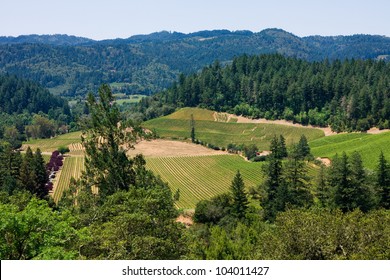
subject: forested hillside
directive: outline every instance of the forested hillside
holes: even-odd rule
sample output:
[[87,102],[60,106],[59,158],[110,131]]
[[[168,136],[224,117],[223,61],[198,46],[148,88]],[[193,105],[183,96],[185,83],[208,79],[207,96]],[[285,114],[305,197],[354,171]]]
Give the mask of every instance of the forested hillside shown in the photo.
[[54,96],[47,90],[41,86],[28,80],[20,79],[14,76],[7,75],[3,76],[0,76],[0,112],[2,113],[15,114],[13,113],[19,114],[24,112],[33,113],[43,112],[47,114],[51,110],[59,109],[64,114],[70,115],[70,112],[68,104],[64,99]]
[[21,142],[29,138],[48,138],[58,133],[64,133],[70,130],[68,126],[72,120],[70,109],[67,101],[60,97],[54,96],[46,89],[36,83],[8,75],[0,76],[0,141],[3,140],[10,142],[12,147],[16,148],[20,146]]
[[83,95],[90,90],[96,90],[97,86],[103,83],[123,83],[121,91],[128,94],[140,93],[149,94],[157,92],[171,85],[177,78],[180,72],[187,74],[195,72],[217,60],[223,64],[230,63],[234,57],[244,54],[251,55],[269,53],[279,53],[287,56],[300,58],[311,61],[315,60],[355,58],[364,59],[387,59],[390,54],[390,38],[379,36],[363,35],[328,37],[322,37],[318,36],[301,38],[280,29],[268,29],[257,33],[246,31],[231,32],[226,30],[204,31],[188,34],[164,32],[155,33],[148,35],[139,35],[124,39],[97,41],[65,35],[41,36],[0,37],[0,71],[11,73],[34,80],[49,88],[51,92],[70,96]]
[[322,126],[330,125],[334,131],[364,131],[373,126],[378,126],[382,128],[389,128],[390,108],[390,64],[383,61],[363,60],[357,60],[310,62],[294,58],[290,58],[280,55],[272,55],[250,56],[244,55],[233,60],[231,64],[224,67],[217,62],[210,66],[205,68],[199,73],[186,76],[181,75],[178,82],[169,89],[151,98],[140,103],[140,108],[147,118],[157,116],[169,107],[202,107],[217,111],[225,111],[254,118],[281,119],[291,120],[303,124],[308,124]]

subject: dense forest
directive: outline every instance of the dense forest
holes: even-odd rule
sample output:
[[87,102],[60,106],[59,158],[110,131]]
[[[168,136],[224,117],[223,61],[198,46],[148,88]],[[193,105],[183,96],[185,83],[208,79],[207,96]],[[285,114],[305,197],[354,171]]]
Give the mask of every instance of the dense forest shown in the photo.
[[275,54],[271,55],[249,56],[245,55],[235,58],[231,64],[224,66],[217,62],[203,69],[200,73],[180,76],[178,81],[172,87],[165,91],[141,102],[139,108],[146,118],[152,118],[165,113],[171,107],[192,107],[197,106],[213,110],[229,112],[254,118],[279,119],[286,119],[306,125],[308,124],[322,126],[330,125],[334,131],[365,131],[374,126],[381,128],[390,128],[389,118],[390,114],[390,64],[383,61],[363,60],[343,60],[312,62]]
[[283,137],[274,137],[270,144],[271,152],[263,169],[264,182],[247,193],[240,171],[232,179],[230,192],[198,203],[195,210],[194,219],[196,224],[189,228],[175,221],[178,213],[174,206],[174,197],[166,183],[145,168],[145,159],[140,155],[128,159],[126,152],[136,140],[150,136],[139,127],[124,119],[115,103],[110,87],[103,85],[99,90],[98,99],[90,93],[87,103],[90,113],[89,124],[83,132],[82,142],[86,150],[86,170],[78,181],[73,180],[71,186],[58,205],[52,204],[46,195],[36,191],[43,164],[39,151],[33,154],[31,150],[23,156],[3,144],[0,148],[0,173],[4,179],[0,187],[0,240],[0,259],[390,259],[390,164],[383,154],[378,155],[377,169],[373,172],[366,172],[358,152],[348,156],[344,154],[336,156],[329,167],[321,166],[315,179],[308,176],[308,166],[314,164],[305,136],[296,144],[286,148]]
[[390,52],[390,39],[382,36],[361,35],[328,37],[313,36],[301,38],[280,29],[268,29],[257,33],[246,31],[231,32],[226,30],[204,31],[188,34],[164,32],[155,33],[148,35],[139,35],[124,39],[97,41],[65,35],[41,36],[33,35],[14,38],[10,37],[0,37],[0,71],[10,73],[39,82],[53,93],[84,97],[88,91],[96,91],[98,86],[103,83],[124,83],[122,91],[128,94],[149,94],[158,92],[168,87],[176,80],[180,73],[191,74],[218,59],[223,64],[230,63],[234,57],[244,54],[253,55],[268,53],[279,53],[287,56],[300,58],[310,61],[318,61],[328,58],[329,60],[353,58],[358,59],[388,59]]
[[46,89],[36,83],[10,75],[0,76],[0,138],[10,142],[15,148],[21,145],[21,141],[25,140],[29,137],[36,138],[48,138],[58,133],[64,133],[70,130],[68,126],[72,120],[70,109],[67,101],[60,97],[54,96]]

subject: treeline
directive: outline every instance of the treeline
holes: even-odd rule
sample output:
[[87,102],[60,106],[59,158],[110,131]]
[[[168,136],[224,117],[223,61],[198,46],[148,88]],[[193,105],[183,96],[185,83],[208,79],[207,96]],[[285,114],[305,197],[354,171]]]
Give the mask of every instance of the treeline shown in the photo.
[[34,113],[42,112],[51,115],[55,118],[62,114],[69,116],[70,114],[70,110],[67,101],[62,98],[54,96],[47,90],[37,84],[24,79],[21,79],[11,75],[0,75],[0,111],[9,114],[20,114],[25,112]]
[[15,148],[20,147],[21,143],[29,138],[48,138],[58,133],[65,133],[70,129],[69,124],[73,121],[70,109],[67,101],[60,97],[54,96],[41,86],[33,82],[10,75],[0,76],[0,138],[10,143]]
[[181,75],[178,81],[169,89],[149,99],[144,100],[140,105],[140,109],[146,117],[156,115],[162,112],[164,106],[187,107],[197,106],[213,110],[229,112],[254,118],[279,119],[285,119],[306,125],[308,124],[322,126],[330,125],[334,131],[364,131],[374,126],[381,128],[389,128],[390,106],[390,78],[388,74],[390,70],[390,64],[382,61],[360,60],[310,62],[275,54],[273,55],[249,56],[245,55],[234,59],[232,63],[224,67],[217,62],[210,66],[205,68],[199,73],[186,76]]

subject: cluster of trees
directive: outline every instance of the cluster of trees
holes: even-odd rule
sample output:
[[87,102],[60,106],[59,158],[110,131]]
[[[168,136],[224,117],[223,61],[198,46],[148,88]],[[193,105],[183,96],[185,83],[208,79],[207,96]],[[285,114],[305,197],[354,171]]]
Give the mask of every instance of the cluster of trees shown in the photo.
[[33,113],[43,112],[50,115],[54,118],[60,118],[60,115],[63,114],[62,118],[70,116],[70,110],[67,101],[62,98],[53,95],[47,90],[37,84],[27,80],[18,78],[16,76],[8,75],[0,75],[0,111],[9,114],[20,114],[24,112]]
[[15,148],[19,148],[22,142],[30,138],[48,138],[53,136],[58,133],[66,133],[69,128],[68,126],[72,120],[72,116],[67,101],[59,97],[54,96],[47,90],[35,83],[9,75],[0,75],[0,138],[10,143]]
[[46,165],[40,150],[38,148],[34,154],[29,146],[24,156],[22,156],[20,152],[13,150],[12,146],[7,143],[2,143],[0,146],[0,190],[10,195],[19,191],[25,190],[39,198],[46,199],[49,191],[47,184],[49,180],[48,173],[46,169]]
[[389,260],[390,250],[389,244],[390,240],[389,233],[390,211],[381,209],[372,211],[368,213],[364,213],[358,209],[344,213],[339,210],[333,210],[313,207],[309,209],[290,209],[277,215],[274,223],[264,222],[258,218],[258,213],[248,213],[245,220],[238,221],[234,223],[213,225],[197,224],[190,229],[189,250],[186,258],[195,259],[253,260],[260,259],[299,260]]
[[275,55],[250,56],[245,55],[234,59],[232,63],[224,67],[217,62],[205,68],[199,73],[186,76],[181,75],[178,81],[169,89],[151,98],[152,102],[140,102],[139,109],[146,114],[146,110],[152,108],[158,108],[165,104],[178,107],[193,107],[197,106],[219,111],[229,112],[254,118],[281,119],[291,120],[306,125],[308,124],[322,126],[330,125],[334,131],[364,131],[373,126],[377,126],[381,128],[389,128],[390,106],[390,79],[387,73],[390,71],[390,64],[383,61],[357,60],[311,62]]

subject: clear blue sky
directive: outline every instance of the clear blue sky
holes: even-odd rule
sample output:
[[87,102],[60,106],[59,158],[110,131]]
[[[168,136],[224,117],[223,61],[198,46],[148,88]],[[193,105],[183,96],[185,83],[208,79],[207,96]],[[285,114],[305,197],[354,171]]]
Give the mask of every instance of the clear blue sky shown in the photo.
[[281,28],[299,36],[316,35],[331,35],[376,34],[390,36],[390,0],[324,0],[320,1],[310,0],[240,0],[236,1],[222,0],[122,0],[2,0],[1,6],[0,29],[0,36],[16,36],[24,34],[66,34],[98,39],[125,38],[137,34],[146,34],[163,30],[187,33],[202,30],[220,29],[261,31],[266,28]]

